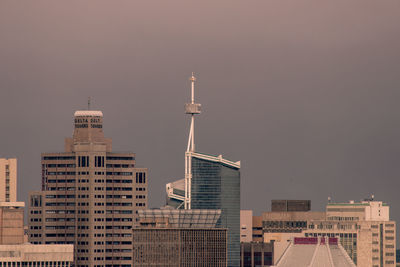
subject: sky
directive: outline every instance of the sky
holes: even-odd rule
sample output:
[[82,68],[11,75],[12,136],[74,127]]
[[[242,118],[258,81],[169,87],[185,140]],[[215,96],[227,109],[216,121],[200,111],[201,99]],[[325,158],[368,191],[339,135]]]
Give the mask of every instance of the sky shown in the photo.
[[189,129],[189,116],[184,114],[184,103],[190,102],[190,72],[196,73],[196,101],[202,104],[203,113],[196,117],[195,135],[196,149],[200,152],[223,156],[233,161],[241,160],[241,208],[254,210],[255,215],[270,210],[271,199],[311,199],[313,210],[324,210],[328,197],[336,202],[365,199],[374,193],[376,199],[387,202],[391,207],[391,218],[400,222],[400,104],[400,1],[342,0],[329,1],[311,0],[190,1],[186,0],[151,1],[119,0],[24,1],[2,0],[0,6],[0,157],[18,157],[18,199],[25,202],[29,191],[40,190],[41,176],[40,152],[63,152],[65,137],[72,137],[74,110],[87,109],[87,97],[92,97],[92,109],[103,110],[105,135],[113,139],[113,151],[131,151],[136,153],[137,166],[149,168],[149,207],[158,207],[165,204],[165,183],[184,177],[184,157]]

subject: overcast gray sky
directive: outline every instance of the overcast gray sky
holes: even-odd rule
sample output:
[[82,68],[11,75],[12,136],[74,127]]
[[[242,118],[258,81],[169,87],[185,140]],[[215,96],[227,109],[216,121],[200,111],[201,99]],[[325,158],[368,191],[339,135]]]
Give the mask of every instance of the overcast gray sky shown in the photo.
[[0,157],[17,157],[19,161],[19,200],[26,200],[28,191],[40,189],[40,152],[63,151],[64,138],[71,136],[74,110],[86,108],[87,96],[93,96],[93,108],[104,111],[104,133],[113,139],[114,150],[137,152],[137,165],[149,167],[150,207],[158,207],[165,202],[165,183],[184,176],[184,154],[190,119],[184,114],[183,106],[190,98],[189,77],[193,70],[198,76],[196,98],[203,106],[203,113],[196,119],[196,148],[201,152],[224,155],[228,159],[242,161],[242,209],[253,209],[257,214],[270,209],[270,199],[311,199],[314,210],[323,210],[329,195],[335,201],[359,200],[372,194],[390,204],[392,218],[400,222],[400,139],[400,0],[343,0],[325,1],[317,0],[207,1],[170,0],[166,1],[86,1],[26,1],[0,0]]

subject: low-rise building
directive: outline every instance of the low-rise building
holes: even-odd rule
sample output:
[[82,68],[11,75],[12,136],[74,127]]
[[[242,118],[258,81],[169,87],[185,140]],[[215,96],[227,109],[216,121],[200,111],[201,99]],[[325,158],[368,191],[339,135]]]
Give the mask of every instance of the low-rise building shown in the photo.
[[340,243],[357,266],[388,267],[395,267],[396,233],[396,223],[389,218],[389,206],[385,203],[371,199],[368,199],[360,202],[351,201],[347,203],[327,203],[326,212],[269,212],[263,213],[263,234],[264,242],[274,242],[274,258],[277,260],[286,248],[290,239],[294,237],[334,237],[340,239]]
[[73,258],[73,245],[35,245],[28,243],[25,244],[11,245],[0,245],[0,266],[7,267],[21,267],[25,266],[40,267],[67,267],[72,266]]
[[25,231],[23,223],[24,209],[24,202],[0,202],[0,266],[9,267],[23,267],[21,266],[44,267],[69,267],[73,262],[73,245],[38,245],[27,243],[25,241]]
[[217,224],[220,219],[221,214],[221,210],[196,210],[160,209],[154,209],[152,210],[142,210],[138,211],[138,226],[132,229],[133,233],[133,266],[141,267],[150,266],[176,267],[185,266],[206,266],[227,267],[227,229],[223,228],[217,228]]

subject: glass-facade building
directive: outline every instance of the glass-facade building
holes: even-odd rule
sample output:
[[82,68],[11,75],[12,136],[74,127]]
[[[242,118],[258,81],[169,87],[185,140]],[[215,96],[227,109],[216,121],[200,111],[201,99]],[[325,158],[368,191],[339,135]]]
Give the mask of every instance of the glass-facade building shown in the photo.
[[228,253],[228,267],[240,267],[240,162],[231,162],[222,158],[222,156],[213,156],[197,153],[191,153],[191,209],[221,209],[221,216],[216,226],[228,229],[227,247]]

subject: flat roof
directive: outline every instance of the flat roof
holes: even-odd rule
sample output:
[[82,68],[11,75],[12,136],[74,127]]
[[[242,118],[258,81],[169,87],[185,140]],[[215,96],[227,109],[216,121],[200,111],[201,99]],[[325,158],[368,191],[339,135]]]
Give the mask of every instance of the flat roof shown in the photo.
[[224,159],[222,155],[217,156],[209,155],[204,153],[194,152],[185,152],[187,153],[191,153],[192,157],[198,158],[200,159],[209,160],[215,162],[219,162],[226,165],[239,169],[240,169],[241,165],[240,161],[235,162],[225,159]]
[[75,111],[74,115],[75,117],[80,116],[96,116],[103,117],[103,115],[102,111],[86,110],[78,110],[80,111]]

